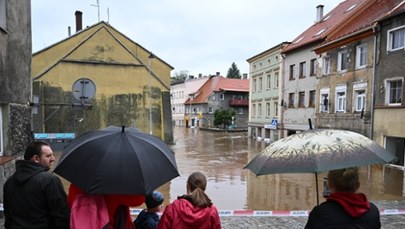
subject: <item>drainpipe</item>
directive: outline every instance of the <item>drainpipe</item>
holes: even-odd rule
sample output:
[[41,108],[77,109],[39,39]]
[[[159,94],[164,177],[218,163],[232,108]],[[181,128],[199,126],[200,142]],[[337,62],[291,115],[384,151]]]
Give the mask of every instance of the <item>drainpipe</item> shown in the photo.
[[371,122],[370,125],[370,134],[369,138],[372,139],[373,139],[374,124],[374,112],[375,94],[374,96],[375,90],[374,91],[375,84],[375,72],[377,61],[377,39],[376,28],[374,25],[373,29],[374,37],[374,42],[373,53],[374,51],[373,62],[372,79],[371,86],[372,84],[371,92],[371,96],[370,115]]
[[281,125],[281,134],[280,139],[283,138],[284,138],[284,131],[285,133],[284,126],[284,107],[286,102],[284,99],[284,90],[285,84],[284,80],[285,76],[285,55],[283,54],[281,54],[282,60],[281,66],[282,70],[279,75],[280,78],[281,76],[281,99],[282,105],[280,111],[281,121],[280,119]]

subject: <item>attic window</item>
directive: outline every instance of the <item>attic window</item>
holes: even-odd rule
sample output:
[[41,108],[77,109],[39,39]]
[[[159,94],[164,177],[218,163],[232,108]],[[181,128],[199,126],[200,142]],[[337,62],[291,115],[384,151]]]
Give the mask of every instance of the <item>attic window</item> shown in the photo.
[[350,11],[358,5],[356,4],[354,4],[348,8],[345,12],[349,12]]
[[323,20],[324,21],[328,20],[331,16],[331,14],[327,15]]
[[300,42],[304,37],[301,37],[292,44],[296,44]]
[[326,29],[327,28],[324,28],[322,29],[315,34],[314,36],[318,36],[323,33]]

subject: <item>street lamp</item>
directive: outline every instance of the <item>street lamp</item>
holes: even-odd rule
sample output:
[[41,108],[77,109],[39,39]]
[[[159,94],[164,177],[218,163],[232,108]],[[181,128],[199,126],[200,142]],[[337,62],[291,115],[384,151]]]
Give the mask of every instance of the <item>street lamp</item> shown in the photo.
[[149,125],[150,133],[152,136],[152,107],[151,103],[152,97],[151,78],[151,61],[155,56],[151,53],[148,58],[148,80],[149,98]]

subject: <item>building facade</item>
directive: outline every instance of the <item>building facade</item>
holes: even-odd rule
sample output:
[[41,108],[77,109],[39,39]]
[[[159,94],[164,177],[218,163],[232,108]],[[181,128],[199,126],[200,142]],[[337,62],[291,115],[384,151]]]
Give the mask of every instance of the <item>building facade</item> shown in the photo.
[[185,101],[190,98],[190,94],[198,90],[210,77],[204,77],[200,74],[198,78],[190,78],[190,77],[183,82],[176,83],[171,85],[172,109],[173,125],[178,126],[183,126],[185,127],[189,125],[190,119],[189,115],[184,115],[188,112],[185,111],[191,107],[186,105]]
[[31,99],[31,83],[30,79],[31,71],[31,52],[32,48],[31,33],[31,0],[12,1],[0,0],[0,178],[0,201],[3,202],[3,186],[5,182],[15,171],[15,160],[21,159],[27,146],[33,139],[32,131],[31,127],[32,119],[30,103]]
[[34,128],[36,132],[57,133],[72,132],[78,134],[112,125],[134,127],[157,136],[169,143],[173,141],[172,126],[170,88],[170,73],[173,68],[159,57],[127,37],[108,24],[102,21],[81,31],[81,12],[76,11],[76,19],[77,25],[75,34],[59,42],[33,54],[32,65],[32,76],[34,83],[33,93],[39,98],[38,113],[34,115]]
[[281,51],[289,42],[283,42],[271,48],[248,59],[250,72],[249,87],[249,106],[250,110],[249,114],[248,135],[259,140],[263,140],[267,142],[278,140],[280,138],[281,134],[280,126],[277,124],[281,123],[280,100],[283,86],[282,77],[284,59],[282,58]]
[[403,65],[405,61],[405,4],[403,1],[396,9],[389,13],[379,21],[378,44],[376,48],[377,54],[375,61],[375,80],[374,91],[375,99],[374,112],[373,139],[387,149],[395,154],[398,160],[393,163],[403,168],[404,167],[405,141],[405,109],[404,94],[405,88],[404,83],[405,77],[405,73]]

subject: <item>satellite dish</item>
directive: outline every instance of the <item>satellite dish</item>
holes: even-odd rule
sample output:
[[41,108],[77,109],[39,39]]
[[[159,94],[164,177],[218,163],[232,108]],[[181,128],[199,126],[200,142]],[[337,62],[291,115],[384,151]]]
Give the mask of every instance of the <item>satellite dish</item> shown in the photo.
[[85,102],[86,102],[92,99],[95,95],[96,91],[96,87],[94,83],[94,82],[87,78],[82,78],[76,81],[75,81],[72,87],[72,90],[74,98],[80,101]]

